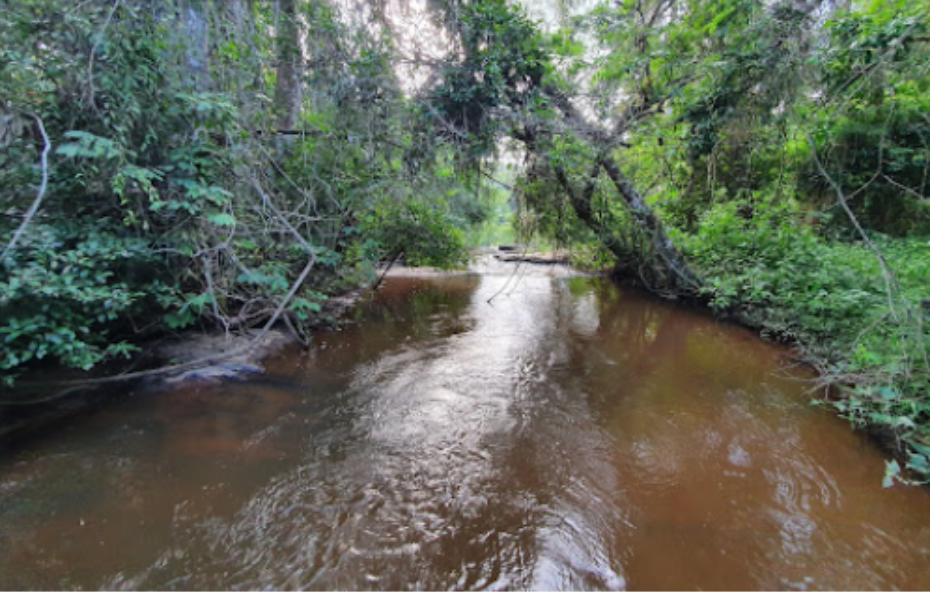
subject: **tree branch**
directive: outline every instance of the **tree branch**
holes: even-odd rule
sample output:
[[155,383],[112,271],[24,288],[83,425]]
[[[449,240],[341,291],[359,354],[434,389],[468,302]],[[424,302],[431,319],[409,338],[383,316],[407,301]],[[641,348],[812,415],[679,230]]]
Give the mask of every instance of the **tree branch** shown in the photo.
[[897,322],[899,320],[895,311],[894,297],[895,293],[901,294],[901,289],[896,275],[881,251],[868,235],[849,206],[847,197],[840,186],[827,171],[819,158],[814,141],[809,132],[805,132],[809,146],[812,159],[817,169],[833,190],[836,195],[838,203],[845,213],[861,238],[870,250],[874,253],[880,264],[886,285],[889,306],[889,310]]
[[36,214],[41,204],[47,190],[49,178],[49,174],[48,157],[52,147],[51,142],[41,119],[38,115],[32,114],[36,122],[44,141],[44,147],[41,157],[42,180],[36,197],[13,236],[0,255],[0,262],[2,262],[13,249],[18,242]]

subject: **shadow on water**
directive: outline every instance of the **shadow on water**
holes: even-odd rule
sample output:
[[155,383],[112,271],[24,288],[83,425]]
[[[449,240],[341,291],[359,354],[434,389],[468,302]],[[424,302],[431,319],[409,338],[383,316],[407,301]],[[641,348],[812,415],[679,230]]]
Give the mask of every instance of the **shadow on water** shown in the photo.
[[0,463],[0,584],[3,588],[308,589],[584,589],[925,588],[930,586],[930,497],[921,489],[881,490],[882,456],[844,423],[808,403],[809,372],[791,367],[784,352],[746,332],[593,279],[550,270],[523,270],[515,282],[507,268],[488,265],[478,274],[443,277],[392,277],[342,331],[318,334],[312,351],[288,350],[269,363],[270,375],[250,383],[186,389],[129,398],[21,450]]

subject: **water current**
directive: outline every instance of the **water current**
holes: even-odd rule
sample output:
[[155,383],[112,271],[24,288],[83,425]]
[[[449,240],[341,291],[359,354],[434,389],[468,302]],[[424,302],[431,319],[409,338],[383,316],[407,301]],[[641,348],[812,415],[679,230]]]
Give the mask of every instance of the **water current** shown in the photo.
[[237,384],[203,385],[132,394],[9,451],[0,462],[0,587],[7,589],[789,589],[929,589],[930,577],[930,496],[925,488],[882,488],[884,454],[842,420],[810,404],[811,372],[792,363],[787,349],[762,341],[751,332],[561,268],[484,263],[473,273],[441,277],[391,276],[340,331],[318,333],[312,350],[287,349],[266,362],[268,375]]

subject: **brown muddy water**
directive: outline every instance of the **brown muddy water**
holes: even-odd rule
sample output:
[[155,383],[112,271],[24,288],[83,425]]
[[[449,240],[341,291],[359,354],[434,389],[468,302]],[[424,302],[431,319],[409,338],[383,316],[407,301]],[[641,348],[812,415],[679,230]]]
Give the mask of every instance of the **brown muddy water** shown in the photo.
[[[882,488],[883,456],[871,443],[807,398],[809,372],[791,366],[786,350],[760,341],[751,333],[610,285],[602,280],[555,272],[560,268],[521,268],[519,281],[510,278],[514,266],[488,266],[479,274],[444,277],[391,277],[344,331],[319,334],[312,352],[286,351],[269,362],[270,375],[247,383],[134,395],[8,453],[0,463],[0,588],[161,589],[821,589],[930,588],[930,496],[925,489]],[[506,286],[492,304],[485,301]]]

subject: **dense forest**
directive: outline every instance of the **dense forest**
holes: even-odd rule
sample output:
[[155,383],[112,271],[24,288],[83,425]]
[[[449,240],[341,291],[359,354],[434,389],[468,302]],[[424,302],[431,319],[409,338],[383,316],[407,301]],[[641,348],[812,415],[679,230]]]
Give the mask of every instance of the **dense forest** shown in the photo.
[[852,421],[895,437],[902,461],[889,463],[888,480],[918,481],[930,476],[930,376],[925,319],[930,307],[930,21],[927,2],[903,0],[628,0],[521,5],[503,0],[85,0],[10,0],[0,13],[0,370],[7,386],[27,383],[29,370],[45,363],[99,374],[125,371],[150,338],[188,328],[240,332],[281,323],[303,340],[330,296],[375,280],[379,266],[403,257],[410,265],[461,266],[474,246],[503,220],[501,205],[509,202],[516,237],[570,250],[577,265],[605,269],[664,297],[703,302],[719,314],[795,344],[833,388],[826,402]]

